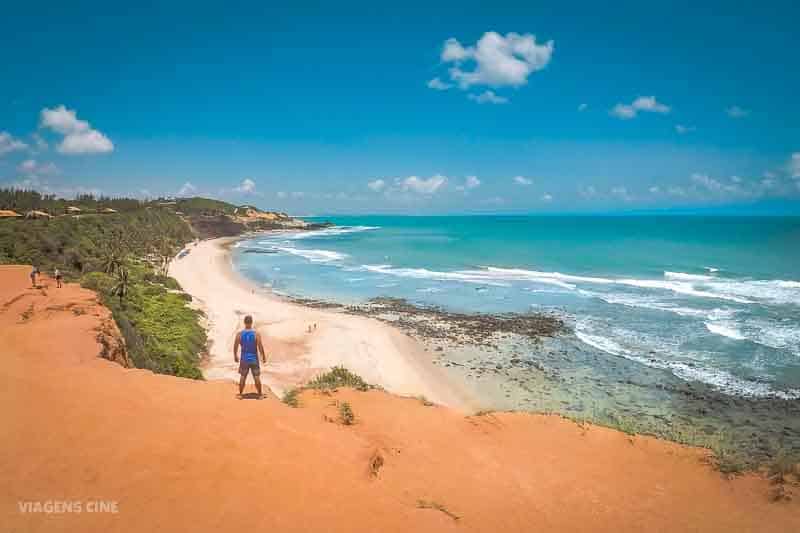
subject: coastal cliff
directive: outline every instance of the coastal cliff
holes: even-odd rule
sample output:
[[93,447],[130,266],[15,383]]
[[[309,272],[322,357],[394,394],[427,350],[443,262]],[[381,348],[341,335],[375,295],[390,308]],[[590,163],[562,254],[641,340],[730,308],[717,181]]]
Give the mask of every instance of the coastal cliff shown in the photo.
[[[0,413],[6,429],[0,443],[0,520],[9,531],[142,531],[147,529],[210,531],[256,528],[280,531],[741,531],[793,531],[800,520],[800,502],[791,499],[791,484],[779,500],[770,481],[754,473],[727,479],[711,467],[707,451],[573,422],[554,416],[507,413],[469,416],[416,399],[398,397],[379,391],[346,389],[301,392],[295,409],[274,400],[236,400],[234,384],[188,380],[115,365],[101,357],[104,348],[96,333],[108,314],[93,292],[68,283],[61,290],[45,279],[40,289],[30,288],[26,267],[0,266]],[[97,501],[113,502],[113,513],[26,513],[19,502]]]

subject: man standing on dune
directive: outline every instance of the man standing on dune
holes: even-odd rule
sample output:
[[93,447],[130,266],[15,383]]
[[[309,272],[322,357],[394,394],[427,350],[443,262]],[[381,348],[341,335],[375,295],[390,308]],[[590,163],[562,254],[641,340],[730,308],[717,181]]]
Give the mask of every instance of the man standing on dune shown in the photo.
[[[244,319],[245,328],[237,333],[233,349],[234,360],[239,363],[239,371],[240,375],[239,388],[239,395],[241,398],[246,382],[248,372],[252,373],[259,398],[263,398],[260,376],[259,354],[263,363],[266,363],[265,351],[262,344],[260,334],[252,328],[253,318],[248,314]],[[238,351],[241,346],[241,361]]]

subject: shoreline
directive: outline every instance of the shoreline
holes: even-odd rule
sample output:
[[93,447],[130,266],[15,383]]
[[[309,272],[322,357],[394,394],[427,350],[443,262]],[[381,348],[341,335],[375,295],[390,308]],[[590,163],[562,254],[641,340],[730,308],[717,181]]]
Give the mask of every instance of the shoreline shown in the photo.
[[[800,402],[775,398],[747,398],[728,395],[701,382],[686,381],[664,370],[646,367],[623,358],[611,357],[583,345],[557,315],[474,314],[465,315],[381,297],[357,305],[279,295],[238,273],[232,265],[232,245],[248,236],[203,241],[186,256],[171,263],[171,272],[207,315],[206,327],[211,346],[203,372],[207,379],[238,380],[230,351],[235,333],[245,313],[253,314],[271,358],[263,382],[279,396],[335,365],[344,366],[370,382],[398,395],[417,396],[464,412],[513,411],[561,415],[569,418],[711,449],[726,460],[726,467],[735,470],[768,464],[781,457],[800,457]],[[323,327],[314,332],[307,330],[316,323]]]
[[423,396],[430,401],[466,412],[476,409],[477,405],[473,396],[436,366],[422,344],[391,325],[370,318],[303,306],[270,292],[236,272],[232,264],[230,246],[243,237],[227,237],[203,241],[185,248],[189,253],[171,262],[169,272],[193,298],[193,305],[204,312],[209,341],[208,356],[202,370],[207,380],[238,380],[237,368],[232,355],[233,340],[244,315],[253,314],[256,329],[263,335],[268,361],[262,372],[262,382],[280,398],[287,390],[302,384],[330,367],[340,365],[358,374],[368,382],[400,395]]
[[[441,370],[449,381],[472,398],[473,411],[525,411],[535,413],[555,413],[575,420],[586,421],[632,433],[646,434],[676,442],[709,448],[726,460],[726,468],[734,470],[768,464],[782,457],[800,457],[800,401],[777,398],[754,398],[729,395],[701,381],[688,381],[663,368],[653,368],[623,357],[614,357],[585,343],[564,325],[558,314],[550,316],[562,324],[554,329],[548,325],[548,313],[530,313],[544,322],[523,320],[524,314],[483,313],[465,314],[381,296],[359,303],[279,296],[306,309],[368,317],[404,333],[425,353],[420,355]],[[510,329],[502,323],[503,319],[512,319]]]

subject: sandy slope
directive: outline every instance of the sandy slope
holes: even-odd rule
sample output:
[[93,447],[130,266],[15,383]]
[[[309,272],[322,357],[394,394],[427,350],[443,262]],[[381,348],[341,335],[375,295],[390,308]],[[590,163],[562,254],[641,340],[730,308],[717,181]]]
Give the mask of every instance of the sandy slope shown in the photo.
[[[511,414],[465,417],[447,408],[423,406],[419,401],[376,392],[339,391],[330,396],[305,394],[302,407],[294,410],[274,400],[236,400],[233,383],[191,381],[123,367],[97,357],[96,329],[108,312],[96,304],[92,293],[72,285],[35,290],[27,288],[27,267],[0,267],[0,531],[398,531],[761,531],[798,531],[800,502],[769,503],[769,482],[753,475],[729,481],[703,463],[704,453],[647,438],[633,438],[607,429],[581,427],[556,417]],[[55,500],[116,500],[119,513],[27,514],[19,512],[18,501]],[[336,424],[336,402],[350,401],[357,418],[354,426]],[[440,505],[442,510],[420,507],[419,500]]]
[[418,344],[398,330],[376,320],[306,307],[293,304],[247,282],[233,271],[225,245],[230,239],[204,241],[189,248],[190,254],[171,263],[170,272],[195,299],[209,318],[210,360],[203,372],[207,379],[238,379],[231,346],[245,314],[253,314],[258,329],[265,338],[265,346],[271,357],[264,380],[276,394],[281,395],[285,389],[302,382],[323,370],[335,365],[343,365],[374,384],[378,384],[395,393],[424,396],[435,402],[467,410],[471,403],[463,391],[444,376]]

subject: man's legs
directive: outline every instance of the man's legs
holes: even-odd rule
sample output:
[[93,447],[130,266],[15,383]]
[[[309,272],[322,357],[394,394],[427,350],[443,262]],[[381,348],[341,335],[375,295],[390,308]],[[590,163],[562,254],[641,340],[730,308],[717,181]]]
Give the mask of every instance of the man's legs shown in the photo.
[[240,370],[239,391],[240,397],[243,393],[244,388],[246,383],[247,374],[247,370],[243,371],[240,366]]
[[262,386],[260,378],[260,376],[256,375],[254,375],[254,379],[257,392],[259,396],[259,397],[263,396],[262,391]]

